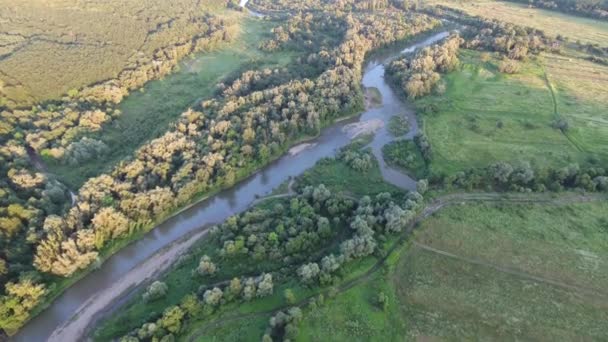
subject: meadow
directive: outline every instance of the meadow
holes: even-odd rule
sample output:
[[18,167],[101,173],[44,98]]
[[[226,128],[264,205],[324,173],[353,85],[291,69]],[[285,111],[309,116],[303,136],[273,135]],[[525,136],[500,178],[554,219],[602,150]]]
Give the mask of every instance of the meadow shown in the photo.
[[[604,122],[606,113],[602,110],[608,103],[608,99],[602,89],[608,85],[602,74],[606,67],[579,59],[570,59],[549,54],[540,58],[521,63],[522,69],[519,73],[512,75],[501,74],[497,68],[499,60],[490,55],[464,49],[460,55],[461,65],[457,70],[444,76],[446,92],[426,97],[416,101],[417,108],[427,108],[422,115],[423,129],[431,143],[433,154],[430,166],[431,173],[448,174],[472,167],[484,167],[496,161],[503,161],[515,163],[528,162],[537,167],[562,166],[572,163],[586,164],[606,160],[608,153],[605,142],[608,130]],[[566,129],[559,129],[555,126],[561,119],[568,123]],[[580,74],[571,72],[583,66],[587,72]]]
[[270,36],[270,30],[274,24],[270,22],[246,18],[242,18],[239,35],[234,41],[214,51],[198,53],[182,61],[177,71],[160,80],[148,82],[140,91],[134,92],[127,97],[118,105],[121,115],[94,137],[112,148],[108,153],[86,163],[74,167],[57,163],[49,163],[49,168],[52,173],[59,175],[63,182],[76,190],[86,180],[111,169],[118,162],[129,156],[145,142],[158,137],[165,133],[169,127],[188,107],[197,105],[201,100],[210,98],[217,92],[217,84],[245,69],[286,66],[292,59],[295,54],[285,51],[269,54],[260,50],[258,44]]
[[133,67],[139,61],[152,59],[157,49],[164,46],[183,43],[200,32],[200,25],[192,18],[225,8],[225,2],[215,0],[202,3],[192,0],[180,0],[169,3],[157,0],[119,1],[91,1],[75,6],[72,1],[60,0],[45,1],[41,0],[23,1],[0,0],[0,20],[3,24],[0,34],[0,75],[5,87],[0,89],[9,100],[21,105],[30,105],[36,102],[56,99],[70,90],[116,77],[120,71]]
[[505,340],[588,340],[601,339],[607,328],[608,296],[605,285],[608,280],[608,260],[604,252],[608,248],[606,202],[592,203],[563,205],[541,204],[527,206],[479,204],[446,208],[422,223],[413,244],[407,253],[403,253],[393,278],[401,304],[401,311],[408,322],[410,337]]
[[608,66],[573,57],[568,55],[564,56],[552,54],[542,54],[541,59],[547,79],[551,86],[556,99],[556,106],[558,115],[566,120],[569,126],[566,133],[570,141],[582,152],[598,154],[599,158],[604,159],[608,154],[608,113],[606,109],[608,105]]
[[604,47],[608,46],[608,22],[593,19],[570,15],[558,12],[541,9],[533,8],[520,4],[503,1],[473,0],[474,1],[451,0],[429,0],[425,2],[432,5],[440,5],[464,11],[470,15],[479,16],[511,23],[535,28],[555,37],[559,35],[569,38],[572,41],[579,41],[585,44],[597,44]]

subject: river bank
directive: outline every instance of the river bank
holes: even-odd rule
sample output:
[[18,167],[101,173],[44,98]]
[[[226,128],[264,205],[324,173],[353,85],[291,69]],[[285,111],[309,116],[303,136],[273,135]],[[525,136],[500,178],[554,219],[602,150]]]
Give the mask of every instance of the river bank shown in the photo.
[[[247,209],[257,198],[269,194],[272,190],[291,177],[297,176],[315,164],[319,159],[335,155],[336,151],[349,143],[351,138],[342,130],[344,126],[354,121],[382,120],[385,124],[396,111],[408,113],[412,126],[411,137],[417,129],[414,112],[400,101],[383,79],[384,69],[382,64],[385,60],[372,60],[367,65],[363,78],[363,87],[377,87],[382,94],[383,102],[382,106],[364,112],[360,117],[338,122],[322,130],[319,136],[312,142],[316,144],[307,148],[294,155],[284,155],[261,170],[230,189],[226,190],[204,200],[159,224],[157,228],[150,231],[141,238],[112,255],[99,269],[85,276],[62,294],[47,310],[34,319],[14,338],[18,341],[45,340],[64,340],[68,336],[72,339],[82,333],[95,315],[124,294],[158,274],[158,269],[152,267],[155,263],[170,264],[179,256],[179,252],[196,241],[194,238],[183,240],[189,234],[200,237],[204,236],[205,228],[212,224],[221,222],[231,215]],[[379,161],[383,175],[387,181],[406,189],[415,189],[415,180],[387,166],[382,157],[381,146],[392,139],[384,125],[376,133],[370,145]],[[427,39],[430,43],[435,41]]]

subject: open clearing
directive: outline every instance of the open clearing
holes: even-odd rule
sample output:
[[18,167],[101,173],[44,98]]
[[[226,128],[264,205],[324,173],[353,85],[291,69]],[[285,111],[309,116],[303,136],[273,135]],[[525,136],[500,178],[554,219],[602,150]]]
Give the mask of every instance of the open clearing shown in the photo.
[[534,8],[530,8],[522,4],[511,3],[503,1],[498,1],[476,0],[472,1],[450,0],[429,0],[428,4],[434,4],[462,10],[471,15],[480,16],[535,28],[553,36],[561,35],[569,38],[574,41],[580,40],[583,43],[599,44],[601,46],[608,46],[608,22],[586,18],[565,14],[558,12]]
[[293,56],[289,51],[270,54],[265,53],[258,48],[260,42],[269,37],[273,23],[254,19],[243,18],[241,28],[241,32],[238,38],[228,46],[212,52],[200,53],[183,61],[180,65],[180,69],[163,79],[149,82],[141,91],[132,93],[120,103],[119,108],[123,113],[112,124],[104,128],[96,138],[112,148],[109,153],[87,163],[76,167],[52,163],[49,167],[51,172],[57,174],[67,184],[76,189],[87,179],[110,169],[119,161],[133,154],[136,149],[147,141],[158,137],[165,133],[170,125],[181,113],[201,100],[210,97],[215,93],[217,84],[223,79],[246,67],[254,67],[258,68],[284,66],[290,62]]
[[408,321],[410,337],[447,337],[461,339],[579,340],[604,338],[608,320],[608,272],[608,236],[607,203],[594,203],[565,205],[499,206],[481,204],[447,208],[422,223],[414,244],[401,258],[393,278],[401,304],[401,309]]
[[222,2],[216,0],[201,2],[190,0],[177,0],[170,3],[160,0],[136,1],[94,0],[83,2],[60,0],[34,0],[22,1],[0,0],[0,77],[6,84],[4,91],[10,99],[22,104],[54,99],[70,90],[115,77],[122,70],[133,66],[135,61],[152,58],[157,47],[181,43],[197,33],[198,28],[191,19],[211,10],[217,11],[224,6]]
[[[514,75],[506,75],[499,73],[496,66],[499,62],[495,58],[483,63],[478,52],[463,50],[460,57],[462,66],[445,77],[447,91],[443,94],[430,96],[416,101],[418,108],[429,104],[435,107],[434,113],[422,114],[423,126],[433,148],[433,156],[430,167],[431,172],[448,174],[472,167],[484,167],[496,161],[516,162],[527,161],[538,167],[563,166],[575,162],[581,164],[608,158],[607,138],[608,134],[608,117],[605,109],[608,105],[607,91],[601,91],[608,87],[608,79],[604,75],[608,68],[578,59],[569,59],[549,54],[540,59],[523,63],[521,72]],[[565,119],[570,127],[565,133],[551,126],[557,119]],[[577,75],[571,71],[582,68],[585,73]]]

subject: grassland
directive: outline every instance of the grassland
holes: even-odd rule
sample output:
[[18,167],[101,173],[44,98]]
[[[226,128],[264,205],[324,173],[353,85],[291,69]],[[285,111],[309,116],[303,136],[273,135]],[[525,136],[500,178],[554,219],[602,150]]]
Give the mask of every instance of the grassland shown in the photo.
[[608,260],[605,251],[608,246],[608,228],[607,203],[599,202],[591,204],[519,206],[515,205],[495,206],[482,204],[445,209],[421,224],[420,232],[409,252],[403,254],[393,278],[401,303],[401,309],[410,325],[409,336],[414,337],[495,340],[593,340],[606,338],[608,298],[606,287],[608,280]]
[[[331,159],[321,161],[313,168],[305,172],[300,178],[298,184],[301,186],[318,184],[320,182],[324,184],[333,192],[341,192],[359,197],[366,195],[374,195],[383,192],[392,192],[390,193],[401,192],[398,188],[385,182],[375,160],[372,168],[363,174],[351,168],[345,163]],[[362,177],[365,177],[365,182],[361,182]]]
[[546,54],[542,56],[547,79],[551,86],[555,96],[558,115],[562,117],[568,122],[569,126],[567,133],[568,138],[575,144],[578,149],[586,153],[595,152],[602,157],[607,156],[608,136],[608,113],[606,109],[608,105],[608,66],[597,64],[578,58],[572,58],[550,54]]
[[476,0],[471,1],[453,0],[429,0],[425,2],[429,4],[440,5],[461,10],[471,15],[480,16],[535,28],[555,37],[559,35],[567,37],[573,41],[579,41],[583,43],[597,44],[601,46],[608,46],[608,22],[565,14],[559,12],[527,7],[526,5],[500,1]]
[[[461,54],[461,67],[445,77],[447,86],[444,94],[427,97],[417,101],[417,106],[422,107],[431,105],[436,109],[422,116],[423,128],[432,145],[433,155],[430,165],[431,172],[448,174],[471,167],[484,167],[496,161],[518,162],[527,161],[537,166],[560,166],[575,162],[582,164],[592,161],[605,160],[608,156],[605,140],[608,135],[608,128],[605,124],[608,99],[602,91],[608,84],[602,75],[605,67],[578,59],[570,60],[551,55],[524,63],[520,73],[513,75],[505,75],[498,72],[495,58],[483,63],[478,52],[463,50]],[[553,127],[555,120],[564,119],[570,124],[568,130],[564,132]],[[580,66],[587,68],[582,74],[573,73]]]
[[113,1],[92,0],[75,6],[73,1],[61,0],[38,0],[22,1],[0,0],[0,20],[3,24],[0,33],[0,77],[5,84],[3,92],[10,100],[22,104],[54,99],[70,90],[115,77],[124,69],[132,67],[137,60],[151,59],[158,47],[180,43],[196,34],[199,28],[191,19],[205,12],[218,11],[226,6],[223,2],[214,0],[202,2],[191,0],[180,0],[169,3],[161,0]]
[[169,126],[182,112],[202,99],[209,98],[214,95],[218,83],[226,77],[246,68],[257,68],[287,65],[294,55],[287,51],[269,54],[258,49],[259,42],[269,37],[273,23],[259,20],[244,18],[241,27],[241,31],[237,39],[229,45],[215,51],[197,54],[181,63],[179,70],[161,80],[151,81],[138,92],[134,92],[122,101],[119,107],[122,113],[110,126],[104,128],[97,138],[112,148],[109,153],[78,167],[67,166],[53,163],[49,165],[50,171],[60,176],[65,183],[76,189],[87,179],[110,169],[119,161],[133,154],[136,149],[144,143],[163,134]]
[[[516,204],[491,205],[475,204],[447,208],[422,223],[413,242],[390,255],[383,270],[370,276],[355,286],[326,301],[325,306],[306,310],[297,341],[437,340],[600,340],[606,337],[608,297],[605,287],[608,277],[606,256],[608,220],[606,203],[594,203],[563,205],[539,204],[524,207]],[[388,297],[388,306],[384,311],[378,306],[376,298],[380,292]]]

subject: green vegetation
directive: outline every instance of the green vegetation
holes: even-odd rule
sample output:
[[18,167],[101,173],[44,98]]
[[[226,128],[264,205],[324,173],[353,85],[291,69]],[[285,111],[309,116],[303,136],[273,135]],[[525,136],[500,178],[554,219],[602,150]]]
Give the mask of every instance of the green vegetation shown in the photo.
[[[583,81],[578,78],[570,78],[560,81],[564,84],[556,94],[547,84],[542,61],[525,62],[520,73],[513,75],[500,74],[497,69],[498,60],[494,59],[484,62],[480,53],[471,51],[461,51],[461,68],[445,76],[447,86],[444,94],[430,96],[416,101],[417,107],[423,109],[423,128],[433,148],[433,156],[430,166],[431,172],[449,174],[471,167],[484,167],[496,161],[518,162],[527,161],[537,166],[563,166],[565,162],[585,164],[592,158],[605,158],[608,154],[604,140],[607,133],[605,124],[599,123],[601,112],[595,111],[601,102],[588,102],[588,109],[576,115],[573,104],[563,105],[565,99],[573,99],[565,85],[569,82],[573,85]],[[554,128],[554,124],[562,115],[569,120],[569,128],[565,130]],[[589,125],[587,121],[576,121],[568,117],[580,115],[583,119],[594,120],[597,124]],[[576,142],[576,138],[585,141],[584,150]],[[555,111],[554,96],[557,100],[558,116]],[[594,101],[603,101],[601,97]]]
[[417,179],[421,179],[427,176],[428,172],[426,163],[419,149],[413,141],[409,140],[398,140],[385,145],[382,150],[384,158],[389,165],[400,167]]
[[603,339],[607,328],[605,284],[608,280],[608,260],[603,252],[608,246],[606,231],[606,202],[585,204],[557,205],[538,204],[529,206],[511,205],[487,205],[483,204],[447,208],[422,223],[414,244],[408,253],[404,253],[393,279],[402,303],[402,311],[410,325],[409,334],[413,337],[422,336],[463,339]]
[[441,5],[451,8],[462,10],[471,15],[489,18],[524,26],[535,28],[555,37],[559,35],[567,37],[574,41],[580,41],[584,43],[598,44],[604,47],[608,47],[608,22],[604,21],[565,14],[557,12],[529,7],[523,4],[518,4],[502,1],[480,0],[469,1],[447,0],[427,0],[428,4]]
[[365,89],[365,93],[366,107],[371,108],[373,108],[378,107],[382,105],[382,96],[380,92],[377,88],[371,87]]
[[182,45],[206,29],[202,21],[205,13],[219,11],[226,6],[223,1],[213,0],[202,3],[191,0],[178,0],[169,5],[166,1],[89,1],[75,6],[72,2],[59,0],[45,1],[24,1],[16,2],[5,0],[0,2],[0,21],[7,23],[0,35],[0,77],[4,83],[4,88],[0,87],[0,100],[4,96],[8,102],[18,105],[31,105],[35,102],[56,99],[72,90],[117,77],[120,72],[146,63],[154,58],[159,49],[169,46]]
[[329,158],[319,161],[315,167],[305,172],[300,178],[298,185],[304,186],[318,183],[320,179],[332,192],[341,192],[355,196],[372,195],[384,192],[394,192],[399,190],[392,185],[385,182],[377,165],[377,161],[373,160],[374,166],[364,173],[365,182],[361,182],[362,173],[354,169],[345,162]]
[[292,59],[295,53],[288,51],[278,51],[271,54],[260,50],[258,46],[260,42],[271,37],[270,29],[277,23],[251,19],[243,19],[241,23],[241,31],[236,39],[220,49],[210,52],[200,53],[184,60],[179,66],[179,70],[161,80],[150,82],[139,91],[133,93],[122,101],[118,107],[121,113],[112,123],[92,136],[111,148],[110,152],[74,166],[64,164],[50,159],[48,164],[51,172],[58,175],[64,183],[68,184],[72,189],[77,189],[88,179],[110,170],[120,161],[132,155],[136,149],[149,140],[162,136],[187,108],[212,97],[218,90],[217,85],[250,68],[260,69],[285,67]]
[[[364,64],[369,54],[439,26],[438,17],[463,25],[440,43],[389,60],[384,75],[401,96],[415,103],[421,130],[412,140],[396,140],[381,149],[387,162],[417,178],[416,191],[406,191],[385,182],[367,136],[358,139],[295,179],[288,181],[247,210],[214,227],[158,279],[154,278],[94,330],[93,339],[129,342],[260,339],[268,341],[468,339],[604,339],[608,330],[608,258],[608,203],[597,192],[608,190],[608,61],[608,26],[603,22],[505,3],[433,1],[434,8],[407,1],[347,0],[252,0],[252,6],[269,14],[264,20],[228,10],[236,1],[202,3],[181,0],[169,7],[154,0],[109,6],[96,0],[74,5],[61,0],[37,1],[0,7],[0,21],[14,25],[0,35],[0,334],[11,335],[69,286],[119,249],[153,229],[157,223],[200,198],[218,193],[274,161],[293,144],[317,136],[328,124],[382,104],[381,88],[361,88]],[[536,4],[594,17],[604,16],[605,3],[556,0]],[[406,118],[397,114],[387,122],[389,132],[398,139],[410,130]],[[454,193],[454,189],[483,190],[487,193]],[[69,324],[88,323],[84,313]],[[422,195],[428,191],[438,197],[425,202]],[[581,43],[568,43],[565,30]],[[121,285],[134,285],[137,280],[126,277]],[[505,196],[490,191],[519,193]]]
[[395,115],[390,118],[388,125],[388,130],[392,135],[397,137],[400,136],[407,134],[409,130],[409,123],[406,117],[405,117],[401,115]]
[[[193,306],[189,298],[194,298],[199,310],[190,311],[183,320],[184,327],[173,333],[181,337],[207,340],[214,336],[211,331],[227,335],[228,340],[236,338],[231,329],[233,319],[248,320],[238,330],[261,336],[266,325],[261,325],[261,318],[266,318],[289,305],[304,304],[314,295],[316,305],[322,305],[322,299],[315,294],[331,292],[329,285],[348,288],[351,281],[365,278],[368,271],[376,268],[377,256],[370,256],[376,249],[374,234],[381,236],[378,242],[379,250],[387,251],[396,241],[395,235],[403,230],[410,222],[422,198],[418,195],[410,195],[404,203],[402,192],[396,190],[393,198],[388,192],[371,198],[366,196],[359,199],[332,193],[333,189],[317,184],[306,186],[307,176],[298,181],[299,193],[293,196],[268,200],[242,214],[232,217],[216,229],[155,284],[141,291],[124,308],[102,324],[94,334],[95,340],[106,340],[130,333],[132,337],[145,335],[151,321],[156,323],[156,327],[166,325],[167,310],[177,305],[184,311]],[[247,277],[272,273],[271,293],[261,296],[262,287],[259,277],[255,282],[259,299],[248,296],[246,288],[233,290],[235,278],[241,284],[248,284]],[[378,172],[376,162],[369,170],[353,171],[353,176],[346,179],[345,186],[352,186],[373,169]],[[212,287],[222,288],[224,294],[220,304],[213,304],[208,298]],[[340,165],[342,161],[327,159],[317,164],[312,170],[322,169],[329,164]],[[162,337],[167,331],[154,329],[153,336]],[[403,209],[392,201],[403,203]],[[368,226],[366,220],[377,222]],[[284,296],[288,289],[290,296]],[[394,298],[385,300],[394,302]]]
[[[381,270],[374,273],[360,284],[340,293],[334,298],[327,298],[324,304],[318,307],[309,308],[304,311],[304,318],[300,326],[296,341],[377,341],[381,340],[388,341],[400,341],[408,330],[406,322],[401,318],[393,285],[385,279],[386,273]],[[386,297],[381,303],[379,299],[382,294]]]

